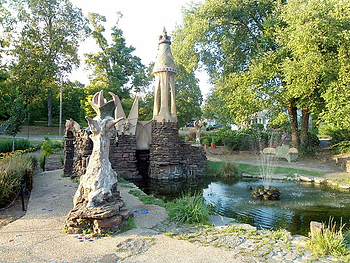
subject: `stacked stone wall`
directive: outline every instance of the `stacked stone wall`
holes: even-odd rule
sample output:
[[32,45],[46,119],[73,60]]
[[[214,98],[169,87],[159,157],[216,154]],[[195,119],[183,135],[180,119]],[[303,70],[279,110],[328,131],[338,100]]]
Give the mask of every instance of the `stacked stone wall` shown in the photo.
[[93,144],[89,136],[91,132],[87,130],[82,129],[75,133],[75,139],[73,143],[74,147],[74,151],[73,164],[71,178],[79,177],[85,174],[86,170],[93,147]]
[[[152,136],[149,153],[146,150],[142,151],[137,151],[136,146],[136,137],[132,135],[119,135],[117,142],[114,137],[111,142],[109,159],[113,169],[119,174],[117,175],[127,179],[138,180],[143,178],[148,172],[148,177],[154,179],[171,179],[194,178],[203,176],[206,165],[206,156],[203,147],[199,145],[192,145],[181,140],[178,134],[178,124],[171,122],[164,123],[153,121],[152,126]],[[65,148],[66,152],[66,156],[64,174],[72,178],[79,177],[85,174],[93,146],[92,142],[89,136],[92,132],[85,130],[79,130],[73,134],[73,138],[66,136]],[[138,168],[143,169],[140,173]],[[147,172],[147,167],[149,162],[149,167]]]
[[152,124],[152,138],[150,148],[150,160],[149,177],[153,179],[170,179],[193,178],[203,176],[206,165],[206,158],[204,150],[201,146],[197,147],[184,142],[178,137],[178,123],[168,122],[160,122],[154,121]]
[[133,135],[118,135],[118,141],[112,139],[111,143],[109,160],[110,160],[112,167],[118,174],[120,176],[127,179],[131,179],[135,180],[140,179],[140,176],[137,168],[136,149],[136,137]]

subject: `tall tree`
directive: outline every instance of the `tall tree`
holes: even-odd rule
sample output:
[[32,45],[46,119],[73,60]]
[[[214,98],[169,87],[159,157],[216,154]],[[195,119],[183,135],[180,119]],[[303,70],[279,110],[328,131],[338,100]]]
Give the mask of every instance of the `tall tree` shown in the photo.
[[86,36],[84,30],[86,23],[83,15],[81,9],[74,7],[69,0],[13,0],[13,5],[17,13],[18,20],[23,25],[18,40],[14,44],[14,48],[11,53],[16,58],[16,62],[11,69],[15,84],[20,91],[27,106],[37,99],[47,97],[48,115],[48,125],[52,127],[52,103],[53,93],[57,91],[61,77],[67,73],[71,72],[72,68],[79,65],[79,61],[77,53],[80,41]]
[[[118,28],[118,24],[112,28],[111,39],[111,43],[108,43],[108,39],[104,36],[105,30],[103,23],[107,21],[105,17],[96,13],[89,13],[88,16],[89,21],[92,27],[92,36],[96,43],[98,48],[98,52],[86,54],[86,63],[89,69],[92,69],[92,74],[89,76],[90,80],[90,84],[86,89],[86,95],[91,97],[94,93],[102,89],[114,93],[120,97],[120,99],[129,98],[131,90],[138,91],[144,86],[148,85],[148,80],[145,71],[145,66],[141,63],[141,59],[138,57],[131,54],[136,49],[131,46],[127,47],[122,30]],[[122,16],[118,13],[119,18]]]
[[[208,0],[203,4],[194,4],[184,11],[184,24],[176,33],[183,38],[181,53],[182,60],[187,59],[189,68],[194,68],[201,64],[207,69],[215,85],[214,94],[224,103],[224,107],[237,122],[247,122],[251,113],[260,109],[288,109],[294,147],[299,145],[297,113],[298,108],[302,109],[302,123],[301,144],[307,144],[308,119],[310,114],[318,114],[323,111],[322,119],[330,121],[332,115],[341,116],[341,107],[349,103],[349,93],[345,91],[346,80],[348,76],[349,46],[349,1],[294,0],[284,1],[240,1],[232,0],[226,1]],[[333,123],[341,123],[341,118],[333,119]],[[337,91],[343,91],[339,97],[335,99]]]

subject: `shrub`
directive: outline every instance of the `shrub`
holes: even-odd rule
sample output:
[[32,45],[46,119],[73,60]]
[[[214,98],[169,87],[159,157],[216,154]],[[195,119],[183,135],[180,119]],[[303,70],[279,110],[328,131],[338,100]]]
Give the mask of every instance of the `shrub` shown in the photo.
[[339,154],[350,153],[350,141],[344,141],[340,142],[332,146],[332,150],[335,154]]
[[202,136],[200,139],[201,144],[204,144],[204,142],[210,143],[212,139],[211,140],[211,136]]
[[16,196],[21,186],[22,180],[26,174],[27,177],[27,189],[31,190],[32,183],[32,179],[36,165],[37,161],[34,155],[17,155],[15,156],[7,157],[0,162],[0,207],[6,207]]
[[306,247],[312,251],[314,256],[321,256],[323,257],[329,254],[336,257],[343,256],[349,254],[349,250],[347,248],[345,244],[345,239],[342,232],[343,226],[338,230],[336,230],[336,225],[331,218],[327,227],[323,229],[323,231],[319,233],[314,236],[307,242]]
[[241,174],[239,170],[235,164],[231,162],[227,162],[229,163],[225,163],[223,167],[221,169],[220,174],[223,176],[221,177],[227,178],[240,176]]
[[45,171],[45,167],[46,161],[50,156],[51,155],[57,152],[61,149],[62,145],[61,143],[57,142],[52,142],[50,138],[47,136],[45,136],[44,141],[41,147],[41,150],[42,152],[39,158],[39,163],[41,168]]
[[329,130],[329,134],[331,137],[331,144],[334,145],[339,143],[343,141],[350,141],[350,132],[349,130],[337,129],[331,129]]
[[233,151],[250,150],[256,150],[260,148],[261,141],[263,133],[255,130],[250,129],[246,129],[244,130],[234,131],[232,134],[226,137],[222,140],[226,148]]
[[223,141],[224,139],[224,138],[228,137],[234,134],[234,131],[231,130],[230,127],[226,126],[216,131],[212,132],[212,136],[214,136],[216,140],[216,144],[219,145],[224,145]]
[[189,193],[184,195],[180,198],[178,198],[171,202],[167,203],[166,207],[168,211],[169,219],[176,222],[192,224],[207,224],[209,221],[208,216],[209,218],[210,209],[205,203],[202,195],[196,192],[192,197]]
[[[33,147],[30,143],[30,141],[26,139],[19,139],[15,140],[15,150],[25,150]],[[13,141],[11,140],[2,140],[4,141],[0,141],[0,153],[11,152],[12,150]]]

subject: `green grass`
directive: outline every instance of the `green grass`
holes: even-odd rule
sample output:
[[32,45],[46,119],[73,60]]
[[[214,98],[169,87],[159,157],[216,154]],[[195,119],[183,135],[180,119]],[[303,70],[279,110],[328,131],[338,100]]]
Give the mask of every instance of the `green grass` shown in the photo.
[[144,194],[141,190],[137,189],[132,189],[127,192],[139,198],[139,200],[145,204],[152,204],[160,206],[165,207],[165,202],[162,200],[157,198],[153,195],[148,195]]
[[197,193],[192,196],[188,193],[188,194],[184,195],[180,198],[178,198],[171,202],[168,202],[166,207],[169,213],[169,219],[172,221],[189,224],[209,224],[209,215],[211,211],[210,207],[205,204],[203,196],[199,193]]
[[310,238],[305,247],[312,251],[313,255],[317,257],[322,256],[330,255],[336,257],[344,257],[349,255],[349,251],[345,243],[346,241],[343,235],[342,231],[344,226],[341,226],[339,230],[336,229],[336,226],[332,219],[330,219],[328,225],[324,227],[323,231]]
[[[287,176],[291,176],[295,174],[299,174],[311,176],[315,177],[320,177],[324,175],[325,174],[319,173],[321,172],[310,171],[302,169],[283,167],[274,167],[274,168],[270,170],[273,170],[274,174],[283,174]],[[253,175],[257,175],[261,174],[261,169],[259,165],[255,165],[239,163],[235,163],[235,164],[240,171],[241,173],[245,173]],[[208,165],[209,168],[208,168],[206,173],[208,176],[213,175],[213,176],[217,176],[225,166],[226,162],[219,162],[207,161]]]

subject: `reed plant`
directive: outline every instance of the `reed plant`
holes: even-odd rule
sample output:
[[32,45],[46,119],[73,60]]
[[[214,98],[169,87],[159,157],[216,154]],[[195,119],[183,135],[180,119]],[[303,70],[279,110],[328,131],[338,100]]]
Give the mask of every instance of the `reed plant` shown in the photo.
[[200,193],[196,193],[192,195],[189,193],[181,195],[183,196],[172,201],[167,203],[166,207],[168,211],[168,218],[172,221],[189,224],[209,224],[209,215],[211,211],[210,206],[206,205],[203,197]]
[[227,162],[229,163],[225,163],[223,167],[221,169],[220,174],[225,178],[237,177],[241,175],[241,173],[237,166],[232,162]]
[[0,208],[4,207],[9,204],[13,200],[20,189],[24,176],[27,176],[27,188],[31,189],[32,182],[32,178],[35,170],[37,161],[34,155],[14,155],[16,156],[11,156],[4,159],[0,162]]
[[337,229],[336,224],[332,218],[330,218],[328,225],[324,226],[323,230],[313,236],[311,236],[305,247],[311,250],[314,256],[319,257],[319,256],[323,257],[329,255],[336,257],[341,257],[349,255],[349,251],[345,243],[345,239],[343,233],[344,224]]

